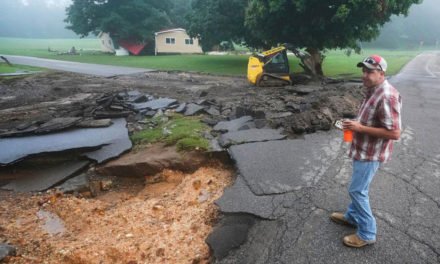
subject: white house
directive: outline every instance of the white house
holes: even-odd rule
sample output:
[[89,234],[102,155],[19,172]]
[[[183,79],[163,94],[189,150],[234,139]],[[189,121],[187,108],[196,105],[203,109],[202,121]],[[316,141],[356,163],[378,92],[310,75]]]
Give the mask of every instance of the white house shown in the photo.
[[193,54],[199,54],[203,53],[202,49],[197,38],[190,38],[185,29],[179,28],[164,30],[155,33],[155,54],[168,54],[172,53]]

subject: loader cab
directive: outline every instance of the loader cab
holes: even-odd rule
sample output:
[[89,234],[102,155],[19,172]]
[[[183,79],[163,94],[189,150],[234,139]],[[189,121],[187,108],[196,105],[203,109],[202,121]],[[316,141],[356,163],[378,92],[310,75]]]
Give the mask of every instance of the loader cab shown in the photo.
[[263,67],[264,71],[268,73],[277,74],[289,74],[289,66],[286,49],[282,51],[282,52],[274,54],[273,56],[264,58],[266,59],[265,64]]

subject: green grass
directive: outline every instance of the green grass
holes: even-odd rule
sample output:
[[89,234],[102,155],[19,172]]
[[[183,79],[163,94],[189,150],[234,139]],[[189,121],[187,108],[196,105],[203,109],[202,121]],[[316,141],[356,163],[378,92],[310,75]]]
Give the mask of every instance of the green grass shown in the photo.
[[44,69],[36,67],[29,66],[23,65],[19,65],[13,64],[15,65],[10,66],[4,62],[0,61],[0,73],[12,73],[19,72],[38,71],[44,71]]
[[177,114],[172,116],[167,120],[163,121],[161,117],[154,119],[150,119],[151,123],[157,124],[156,126],[137,132],[130,137],[134,144],[140,144],[160,142],[164,142],[168,145],[176,145],[178,150],[209,150],[209,141],[202,136],[202,132],[209,131],[209,127],[205,124],[201,122],[199,118],[195,117],[185,117]]
[[[100,46],[98,39],[26,39],[0,38],[0,54],[20,55],[33,56],[45,58],[91,63],[146,68],[170,71],[174,70],[181,71],[189,71],[225,75],[246,76],[248,55],[233,55],[219,56],[197,55],[178,55],[156,56],[130,56],[118,57],[110,54],[106,54],[99,52]],[[353,54],[349,57],[341,50],[333,50],[326,52],[326,58],[323,65],[323,69],[326,76],[335,77],[359,77],[361,74],[360,70],[356,67],[356,63],[371,54],[379,54],[387,59],[389,67],[388,74],[390,75],[395,74],[411,59],[421,51],[364,49],[362,54]],[[48,48],[62,52],[69,50],[73,45],[82,54],[77,56],[61,55],[57,55],[56,52],[48,52]],[[289,56],[290,63],[292,72],[301,72],[302,70],[299,65],[299,60],[293,56]]]
[[354,54],[354,53],[349,56],[345,55],[344,51],[340,50],[333,50],[327,53],[323,64],[324,74],[327,76],[332,76],[336,77],[340,76],[353,77],[360,77],[361,73],[360,69],[356,67],[356,64],[364,58],[370,55],[377,54],[382,56],[387,60],[388,66],[387,75],[393,75],[399,72],[403,67],[408,62],[413,58],[421,52],[419,51],[397,50],[393,51],[389,50],[371,49],[366,49],[361,52],[361,54]]

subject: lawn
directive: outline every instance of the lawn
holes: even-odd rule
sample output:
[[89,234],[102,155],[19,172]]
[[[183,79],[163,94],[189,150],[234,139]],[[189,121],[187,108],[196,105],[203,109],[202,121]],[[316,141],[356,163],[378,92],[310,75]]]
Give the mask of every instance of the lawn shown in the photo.
[[[45,58],[112,65],[116,65],[164,70],[190,71],[216,74],[245,76],[246,74],[248,55],[231,55],[219,56],[197,55],[178,55],[156,56],[133,56],[117,57],[113,55],[99,52],[100,47],[97,39],[26,39],[0,38],[0,54],[20,55],[33,56]],[[383,56],[387,59],[389,66],[388,74],[395,74],[412,58],[417,55],[420,51],[392,50],[380,50],[366,49],[360,54],[353,54],[347,57],[342,50],[333,50],[326,52],[326,58],[323,65],[325,75],[335,77],[341,76],[356,77],[360,76],[360,71],[355,67],[356,63],[366,56],[372,54],[379,54]],[[48,48],[55,51],[64,52],[70,49],[73,45],[81,54],[76,56],[68,55],[57,55],[57,52],[49,52]],[[292,72],[299,72],[302,70],[298,65],[299,60],[293,56],[289,56],[290,63]]]
[[30,66],[20,65],[16,65],[10,66],[4,62],[2,61],[0,61],[0,73],[12,73],[21,72],[40,71],[45,70],[40,68]]

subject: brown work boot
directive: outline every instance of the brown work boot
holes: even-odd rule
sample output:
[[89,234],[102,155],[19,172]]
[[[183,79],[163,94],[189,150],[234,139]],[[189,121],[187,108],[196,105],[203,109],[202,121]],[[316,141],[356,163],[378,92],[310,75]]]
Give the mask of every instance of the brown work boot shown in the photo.
[[345,218],[343,213],[335,212],[330,215],[330,219],[336,223],[343,225],[344,225],[356,228],[356,225],[355,225],[351,223],[347,220]]
[[343,237],[343,244],[349,247],[359,248],[372,244],[376,242],[375,240],[366,241],[361,239],[357,234],[354,234]]

